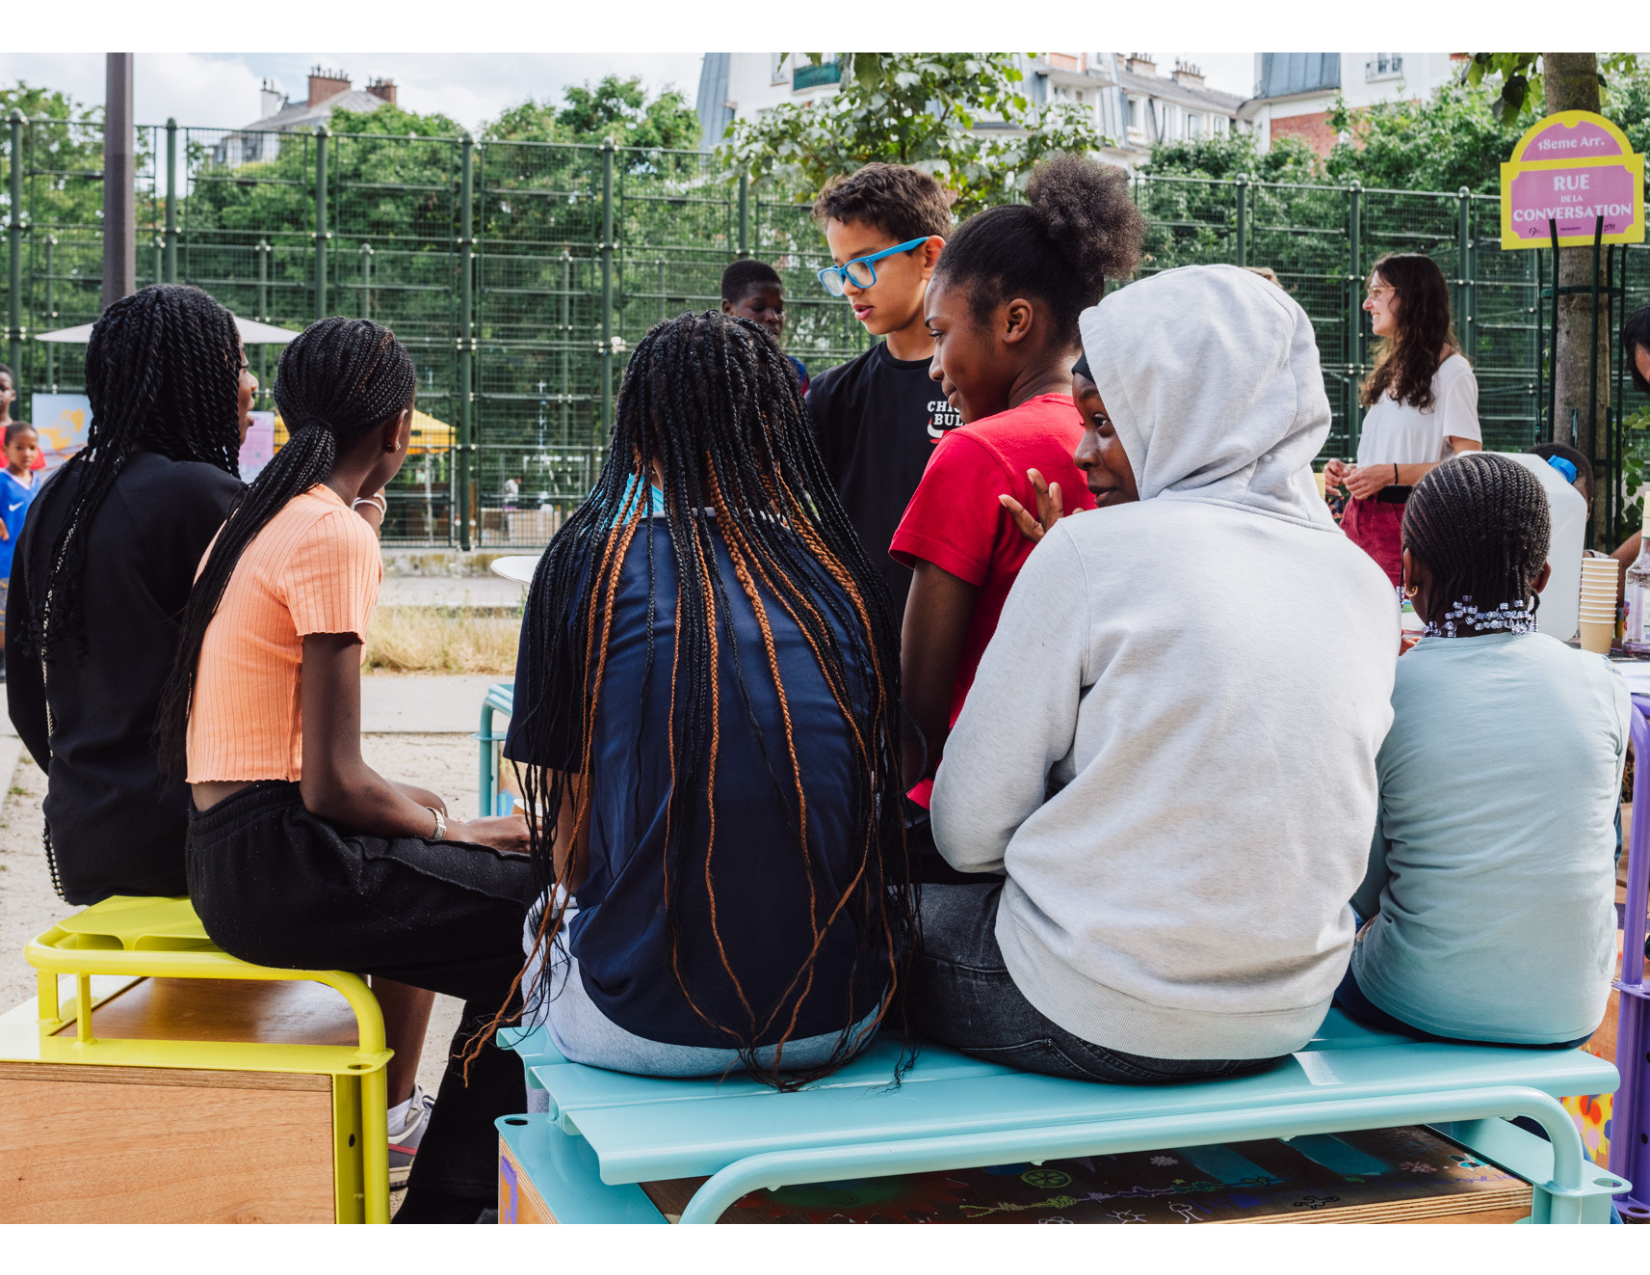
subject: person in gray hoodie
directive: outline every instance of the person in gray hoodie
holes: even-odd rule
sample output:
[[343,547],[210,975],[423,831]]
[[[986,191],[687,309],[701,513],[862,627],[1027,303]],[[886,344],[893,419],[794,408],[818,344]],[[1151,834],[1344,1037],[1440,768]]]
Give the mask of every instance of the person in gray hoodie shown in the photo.
[[1083,396],[1085,434],[1076,456],[1100,508],[1061,519],[1043,537],[1016,581],[936,777],[932,814],[937,849],[959,871],[1007,874],[980,884],[922,886],[917,1020],[925,1035],[980,1057],[1065,1077],[1141,1083],[1248,1073],[1303,1047],[1322,1023],[1347,964],[1355,927],[1348,901],[1362,878],[1377,812],[1376,755],[1389,726],[1399,623],[1396,594],[1380,569],[1336,528],[1309,469],[1328,434],[1330,418],[1311,321],[1287,293],[1234,266],[1176,268],[1120,290],[1083,314],[1080,326],[1095,393]]

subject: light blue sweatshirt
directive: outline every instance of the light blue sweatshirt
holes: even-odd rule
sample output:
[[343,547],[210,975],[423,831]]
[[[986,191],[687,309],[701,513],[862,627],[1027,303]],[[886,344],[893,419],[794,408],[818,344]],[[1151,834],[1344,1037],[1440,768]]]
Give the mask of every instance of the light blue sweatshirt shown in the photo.
[[1397,663],[1393,725],[1379,753],[1380,816],[1365,880],[1353,901],[1359,915],[1372,918],[1356,942],[1351,966],[1361,991],[1377,1007],[1426,1032],[1455,1038],[1523,1044],[1556,1043],[1588,1035],[1603,1019],[1615,959],[1614,826],[1629,730],[1630,696],[1623,681],[1606,660],[1538,634],[1424,639]]

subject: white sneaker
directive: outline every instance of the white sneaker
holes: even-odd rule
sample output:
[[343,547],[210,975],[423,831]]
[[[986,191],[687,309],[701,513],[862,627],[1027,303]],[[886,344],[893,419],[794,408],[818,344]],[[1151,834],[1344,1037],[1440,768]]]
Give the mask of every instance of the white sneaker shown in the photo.
[[388,1151],[389,1179],[392,1187],[404,1187],[436,1100],[416,1085],[402,1124],[388,1130]]

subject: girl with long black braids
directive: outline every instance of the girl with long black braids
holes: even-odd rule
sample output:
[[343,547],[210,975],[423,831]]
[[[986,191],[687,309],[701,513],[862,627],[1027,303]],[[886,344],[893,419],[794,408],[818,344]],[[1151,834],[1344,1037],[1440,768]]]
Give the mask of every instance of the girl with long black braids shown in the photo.
[[647,1075],[717,1075],[738,1067],[782,1089],[831,1073],[867,1045],[901,992],[912,941],[899,801],[897,648],[888,591],[861,548],[816,450],[791,365],[773,339],[754,324],[707,311],[657,325],[634,350],[621,392],[610,450],[596,490],[559,531],[540,564],[527,600],[507,756],[521,764],[528,807],[551,816],[528,826],[539,899],[525,937],[530,959],[522,984],[527,1013],[571,1060]]
[[46,850],[56,889],[69,904],[90,905],[115,894],[176,895],[185,893],[184,848],[188,795],[181,781],[162,779],[150,744],[161,690],[178,649],[179,621],[198,562],[240,490],[238,456],[256,389],[231,312],[196,288],[158,284],[112,303],[94,326],[86,350],[85,380],[92,413],[85,447],[45,484],[27,516],[15,550],[5,623],[9,714],[31,755],[47,771]]
[[[186,768],[193,799],[186,860],[190,896],[209,935],[225,950],[250,962],[288,968],[342,968],[465,999],[470,1020],[485,1022],[506,998],[521,962],[517,941],[531,885],[521,817],[448,822],[439,797],[380,777],[361,760],[359,722],[361,646],[382,574],[377,542],[350,505],[383,487],[405,460],[416,381],[412,361],[391,332],[366,320],[332,318],[313,324],[287,347],[279,364],[276,398],[292,437],[239,500],[204,560],[184,618],[176,665],[161,701],[157,742],[164,763]],[[526,1093],[519,1064],[490,1047],[467,1070],[452,1056],[416,1159],[398,1221],[474,1221],[495,1195],[495,1118],[523,1108]],[[454,1053],[474,1028],[461,1024]]]

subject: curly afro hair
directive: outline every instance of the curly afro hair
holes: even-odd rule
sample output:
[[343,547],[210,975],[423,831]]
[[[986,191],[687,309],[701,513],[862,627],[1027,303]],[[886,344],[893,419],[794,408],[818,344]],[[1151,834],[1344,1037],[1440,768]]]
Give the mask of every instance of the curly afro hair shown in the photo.
[[1027,204],[998,206],[967,219],[947,245],[935,274],[952,286],[965,285],[973,312],[982,317],[1013,295],[1032,296],[1049,304],[1056,326],[1077,342],[1079,313],[1101,300],[1107,279],[1126,279],[1139,264],[1147,223],[1130,196],[1127,173],[1120,168],[1076,155],[1061,155],[1039,165],[1027,186]]

